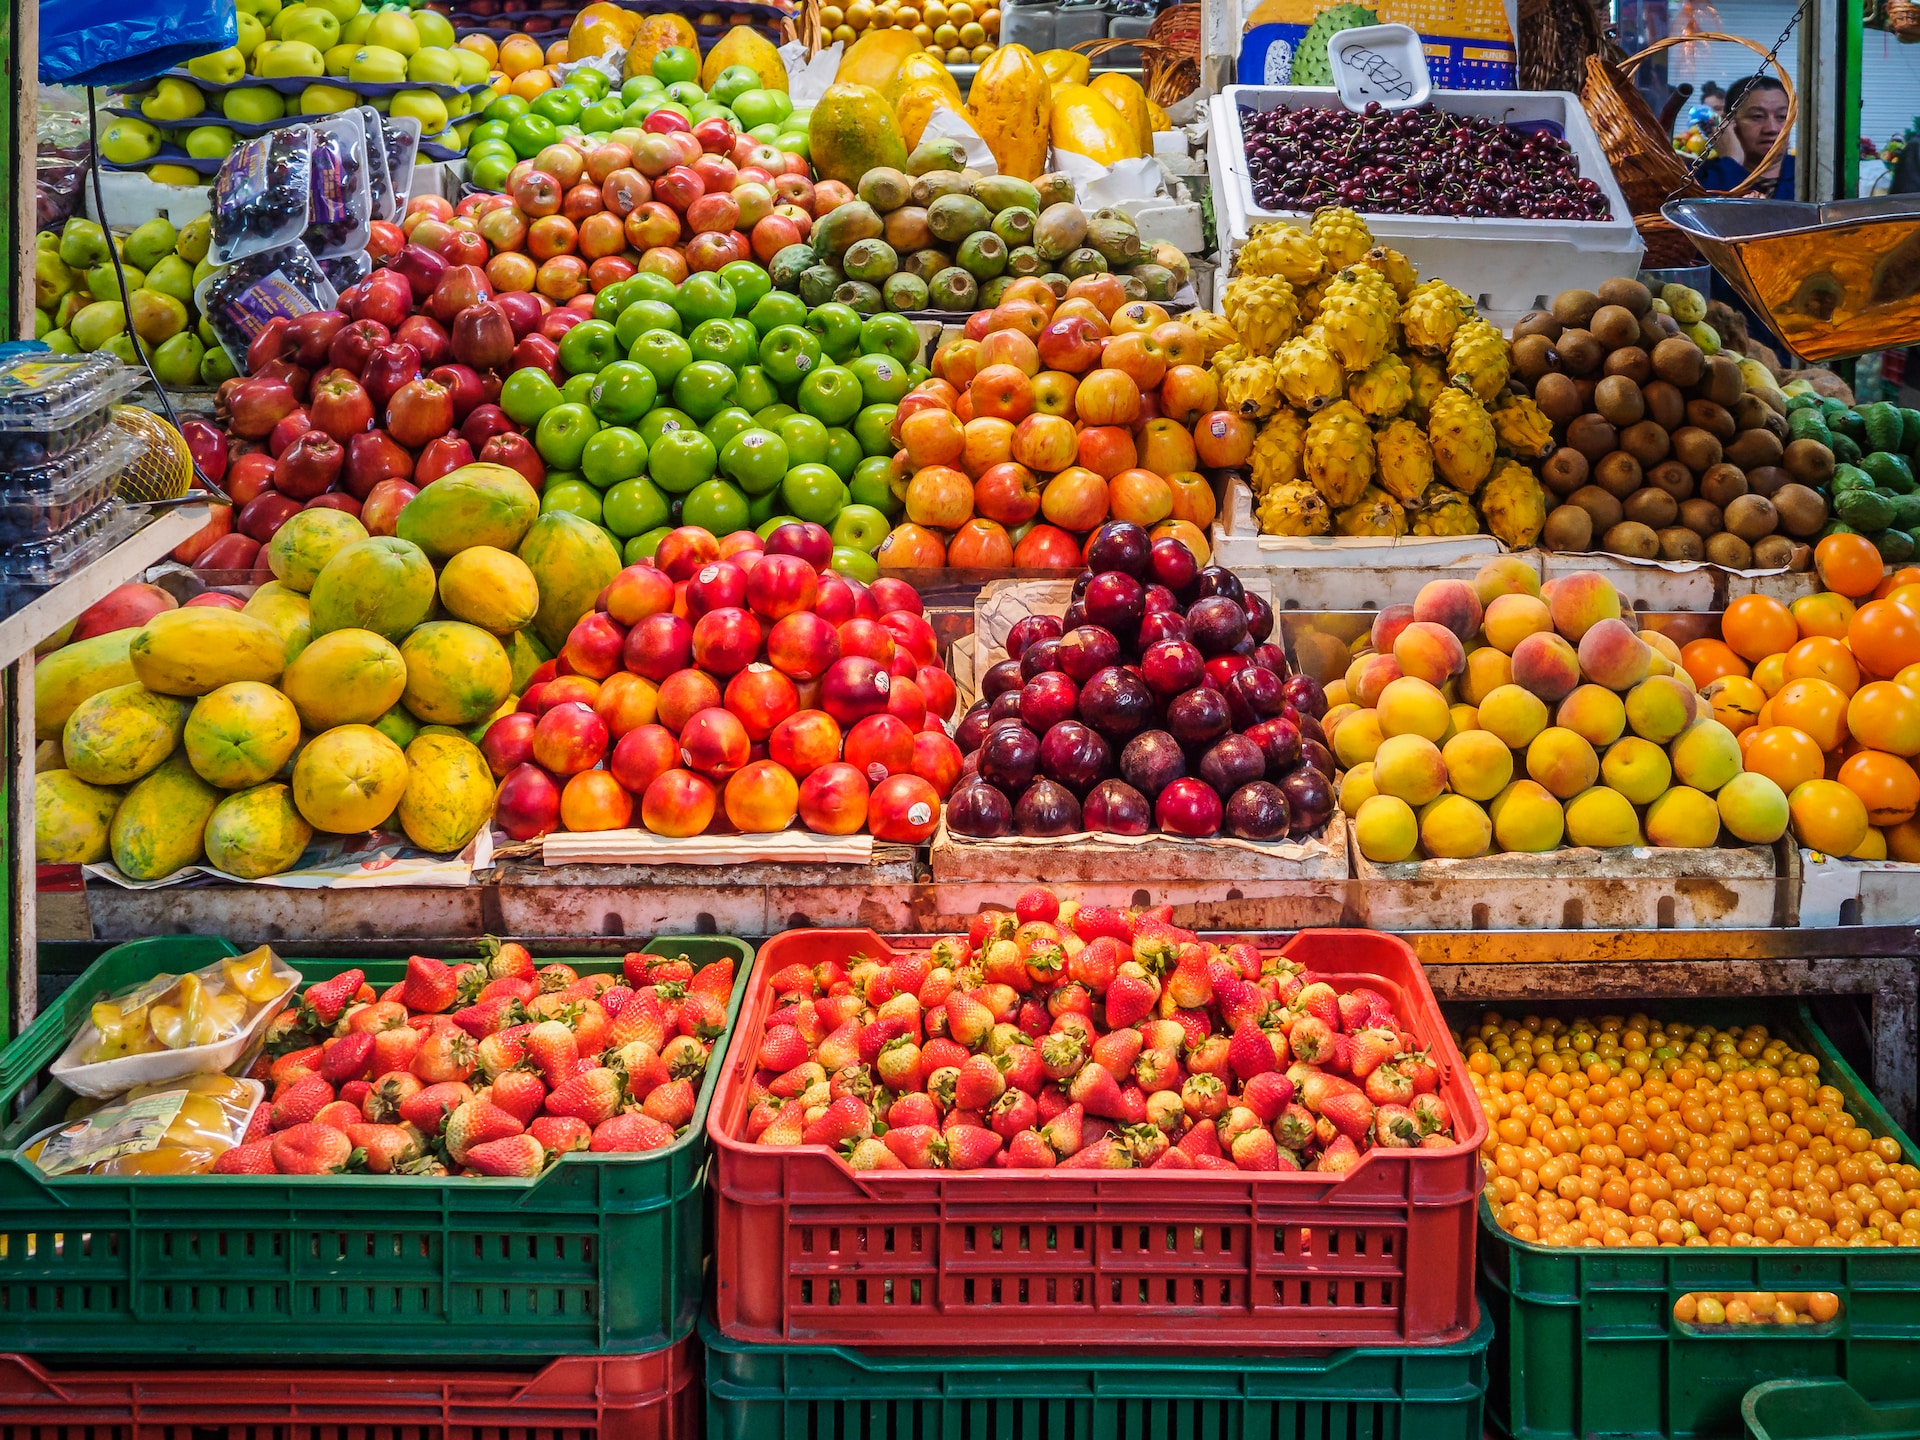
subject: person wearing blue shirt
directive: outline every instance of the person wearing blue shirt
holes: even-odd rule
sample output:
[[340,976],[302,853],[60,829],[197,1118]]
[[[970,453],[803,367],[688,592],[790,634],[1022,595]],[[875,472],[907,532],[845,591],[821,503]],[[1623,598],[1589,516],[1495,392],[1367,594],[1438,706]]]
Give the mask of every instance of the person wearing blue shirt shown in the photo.
[[[1694,178],[1710,192],[1727,192],[1750,176],[1787,125],[1789,105],[1783,83],[1769,75],[1753,75],[1737,81],[1728,90],[1726,108],[1729,120],[1719,135],[1719,144],[1737,153],[1716,155],[1697,166]],[[1764,172],[1745,198],[1795,200],[1795,162],[1792,153],[1785,153]],[[1711,285],[1712,297],[1730,305],[1745,316],[1750,336],[1785,357],[1785,347],[1760,318],[1716,271]]]

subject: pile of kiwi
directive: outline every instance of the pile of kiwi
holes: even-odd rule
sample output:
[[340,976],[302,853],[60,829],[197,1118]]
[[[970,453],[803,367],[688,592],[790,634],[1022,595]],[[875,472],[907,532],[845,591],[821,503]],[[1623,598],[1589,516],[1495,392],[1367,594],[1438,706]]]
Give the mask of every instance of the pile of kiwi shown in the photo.
[[1552,551],[1602,551],[1628,558],[1710,562],[1733,569],[1807,569],[1811,563],[1811,541],[1827,522],[1827,503],[1818,488],[1832,477],[1834,460],[1822,446],[1789,441],[1783,401],[1776,409],[1777,394],[1749,390],[1735,357],[1705,355],[1637,279],[1612,278],[1593,291],[1569,290],[1556,297],[1550,311],[1531,311],[1512,332],[1513,370],[1551,422],[1558,446],[1539,467],[1542,481],[1560,501],[1546,518],[1541,544]]

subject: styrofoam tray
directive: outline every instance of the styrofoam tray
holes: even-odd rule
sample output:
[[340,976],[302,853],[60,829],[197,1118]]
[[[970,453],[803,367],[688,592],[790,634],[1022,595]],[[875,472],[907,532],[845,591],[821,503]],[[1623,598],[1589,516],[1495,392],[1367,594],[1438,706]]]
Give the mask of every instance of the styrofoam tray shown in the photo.
[[1287,537],[1261,534],[1252,491],[1244,481],[1231,476],[1227,482],[1219,517],[1213,525],[1208,539],[1216,562],[1234,569],[1269,567],[1289,568],[1318,565],[1368,568],[1394,557],[1408,564],[1447,565],[1468,556],[1489,557],[1505,549],[1493,535],[1372,537],[1327,536]]

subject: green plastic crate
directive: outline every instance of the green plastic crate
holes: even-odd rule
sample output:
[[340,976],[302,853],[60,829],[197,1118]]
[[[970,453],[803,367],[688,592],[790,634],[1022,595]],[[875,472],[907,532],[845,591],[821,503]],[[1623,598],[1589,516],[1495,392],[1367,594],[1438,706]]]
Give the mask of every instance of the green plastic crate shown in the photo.
[[1874,1406],[1843,1380],[1780,1380],[1766,1382],[1749,1391],[1741,1404],[1748,1440],[1920,1440],[1920,1401]]
[[1152,1358],[1067,1352],[1010,1354],[861,1352],[850,1348],[756,1346],[726,1339],[705,1317],[700,1334],[706,1348],[707,1440],[1254,1440],[1480,1440],[1492,1317],[1483,1311],[1469,1339],[1443,1346]]
[[[1499,1228],[1487,1201],[1482,1201],[1479,1252],[1480,1300],[1498,1322],[1490,1356],[1489,1423],[1515,1440],[1723,1440],[1741,1435],[1741,1404],[1748,1389],[1775,1378],[1844,1378],[1869,1396],[1905,1395],[1920,1384],[1920,1249],[1784,1248],[1572,1249],[1518,1241]],[[1673,1303],[1690,1291],[1829,1291],[1842,1300],[1841,1315],[1825,1325],[1693,1328],[1672,1319]],[[1897,1138],[1908,1163],[1920,1164],[1920,1153],[1843,1059],[1804,1006],[1768,1013],[1688,1008],[1686,1017],[1721,1024],[1762,1022],[1820,1059],[1822,1082],[1836,1086],[1872,1132]]]
[[[707,1245],[705,1116],[751,965],[753,947],[734,938],[658,937],[637,948],[705,961],[734,957],[737,981],[692,1120],[681,1139],[661,1150],[627,1156],[569,1154],[533,1180],[373,1176],[46,1179],[12,1153],[0,1155],[0,1352],[96,1358],[202,1354],[389,1359],[396,1354],[490,1359],[640,1351],[676,1344],[697,1322]],[[168,937],[124,944],[103,956],[0,1059],[0,1102],[8,1106],[64,1047],[95,999],[157,973],[188,971],[236,951],[222,939]],[[51,1081],[4,1133],[7,1148],[58,1119],[70,1097]],[[404,978],[404,959],[369,959],[357,964],[378,989]],[[307,984],[355,967],[352,961],[289,958]],[[582,972],[619,972],[619,957],[570,960]]]

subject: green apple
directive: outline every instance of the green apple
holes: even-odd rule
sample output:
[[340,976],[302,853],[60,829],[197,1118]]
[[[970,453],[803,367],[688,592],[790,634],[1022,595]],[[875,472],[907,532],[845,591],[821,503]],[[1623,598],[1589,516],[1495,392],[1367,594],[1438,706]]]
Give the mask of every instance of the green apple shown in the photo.
[[449,122],[449,115],[444,101],[432,92],[425,90],[408,90],[395,93],[391,98],[390,111],[394,117],[412,117],[420,120],[423,136],[432,137],[445,130]]
[[517,162],[516,157],[491,153],[478,157],[470,157],[468,161],[468,178],[483,191],[504,192],[511,170]]
[[189,306],[192,298],[192,267],[175,253],[162,257],[148,273],[146,288],[171,296]]
[[410,15],[395,11],[383,11],[375,15],[366,33],[366,42],[395,50],[408,58],[421,48],[422,40],[418,28]]
[[692,107],[707,99],[706,91],[694,80],[684,80],[669,85],[667,91],[668,99],[684,107]]
[[854,502],[846,505],[833,520],[829,529],[833,544],[871,554],[887,536],[891,527],[888,516],[879,509],[870,505]]
[[282,118],[286,112],[283,98],[274,89],[262,86],[256,87],[248,86],[227,91],[221,97],[221,109],[223,117],[236,123],[251,124],[267,123]]
[[413,10],[411,16],[422,45],[452,49],[456,44],[456,35],[453,27],[443,15],[425,8]]
[[361,47],[344,41],[327,49],[323,55],[323,65],[326,76],[333,78],[350,78],[351,63]]
[[183,332],[172,336],[159,344],[151,351],[155,372],[163,386],[173,389],[186,388],[197,383],[202,362],[205,357],[205,348],[197,337],[190,333]]
[[490,70],[484,57],[474,50],[455,46],[451,52],[455,60],[459,85],[473,85],[485,83],[489,78]]
[[471,108],[471,97],[457,93],[443,98],[449,117],[450,123],[468,118]]
[[356,107],[361,103],[360,98],[355,92],[336,86],[315,84],[305,87],[299,98],[299,113],[306,115],[322,115],[339,113]]
[[143,270],[151,270],[160,259],[174,254],[179,234],[165,217],[156,217],[143,223],[128,235],[122,245],[122,252],[125,259]]
[[283,41],[285,42],[263,44],[257,54],[257,73],[264,78],[321,77],[324,73],[324,64],[320,51],[311,44],[303,41]]
[[180,228],[176,239],[175,252],[181,259],[195,266],[205,259],[210,247],[211,225],[211,213],[203,213]]
[[269,25],[283,7],[282,0],[237,0],[237,10],[241,13],[253,14],[264,25]]
[[308,2],[327,12],[343,26],[360,13],[361,7],[359,0],[308,0]]
[[373,12],[362,11],[352,16],[342,23],[341,38],[343,43],[349,43],[357,46],[364,43],[366,34],[372,23],[374,16]]
[[725,106],[731,106],[738,97],[751,91],[761,88],[762,82],[758,72],[746,65],[731,65],[722,69],[708,93],[711,99]]
[[666,85],[691,82],[698,76],[700,69],[700,58],[696,50],[679,46],[669,46],[656,53],[653,59],[651,70],[654,78]]
[[778,125],[792,113],[792,103],[787,91],[761,88],[750,88],[728,102],[742,126],[752,129],[762,125]]
[[73,318],[68,328],[76,343],[82,350],[90,352],[101,348],[113,337],[125,332],[126,320],[124,307],[117,301],[97,301],[82,308]]
[[274,28],[275,37],[283,42],[303,42],[322,52],[340,41],[340,24],[330,13],[313,5],[297,4],[283,11]]
[[215,345],[206,349],[200,368],[200,381],[203,386],[215,387],[235,376],[237,372],[230,358],[222,347]]
[[417,84],[437,84],[452,85],[458,83],[459,65],[451,49],[422,46],[407,60],[407,79]]
[[243,57],[250,57],[261,42],[267,38],[265,28],[256,17],[245,12],[240,12],[237,16],[237,39],[235,47]]
[[156,84],[155,90],[142,101],[140,108],[146,118],[153,121],[173,121],[191,119],[205,110],[205,100],[200,90],[192,83],[173,77],[162,77]]
[[[233,84],[244,78],[246,73],[246,58],[252,49],[235,46],[192,58],[187,62],[186,69],[194,78],[213,84]],[[254,26],[257,33],[262,29],[255,20]],[[256,33],[255,45],[259,44],[260,34]]]
[[127,117],[116,118],[100,138],[100,150],[105,159],[116,165],[135,165],[150,159],[159,152],[161,141],[160,131],[144,121]]
[[389,47],[373,44],[367,44],[362,46],[352,59],[349,70],[349,78],[360,83],[401,83],[407,79],[407,56]]

